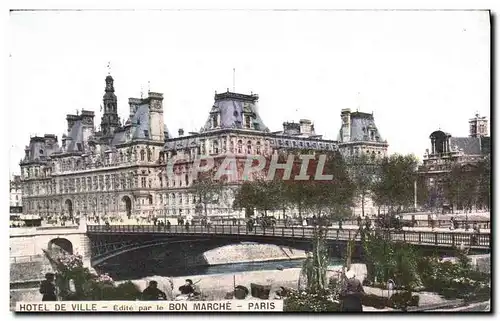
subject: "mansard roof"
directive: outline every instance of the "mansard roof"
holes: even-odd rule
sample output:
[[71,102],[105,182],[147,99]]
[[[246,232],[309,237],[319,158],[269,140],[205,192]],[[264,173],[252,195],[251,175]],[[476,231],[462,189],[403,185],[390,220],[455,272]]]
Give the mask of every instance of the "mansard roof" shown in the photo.
[[[351,112],[350,115],[350,141],[353,142],[359,141],[360,142],[370,142],[368,141],[376,142],[385,143],[375,123],[373,114],[366,113],[362,112]],[[337,139],[339,142],[342,141],[342,129],[344,125],[342,125]],[[374,138],[373,141],[370,137],[370,131],[374,131]]]
[[81,120],[77,120],[72,127],[66,139],[67,140],[67,144],[66,148],[67,152],[83,152],[84,141],[83,138],[83,129],[82,122]]
[[244,119],[242,115],[247,114],[251,115],[255,130],[262,131],[269,131],[269,130],[259,115],[257,105],[258,95],[247,95],[229,92],[215,95],[215,101],[210,111],[210,114],[204,126],[202,127],[201,132],[212,130],[211,121],[211,116],[216,113],[220,113],[220,123],[217,129],[243,128]]
[[462,150],[464,154],[469,155],[473,155],[490,154],[490,141],[489,137],[450,137],[449,142],[450,148],[452,151],[457,150]]

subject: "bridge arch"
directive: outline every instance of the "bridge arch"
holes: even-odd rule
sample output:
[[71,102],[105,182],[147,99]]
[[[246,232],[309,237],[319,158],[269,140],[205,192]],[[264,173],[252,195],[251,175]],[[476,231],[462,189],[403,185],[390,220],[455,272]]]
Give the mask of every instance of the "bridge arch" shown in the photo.
[[64,202],[66,211],[68,213],[69,217],[73,217],[73,203],[71,199],[66,199],[65,204]]
[[145,250],[157,247],[172,246],[188,246],[195,251],[189,254],[193,257],[209,255],[215,258],[221,255],[219,251],[227,246],[236,245],[247,245],[251,244],[260,246],[273,245],[280,249],[283,259],[296,259],[295,254],[299,252],[310,251],[310,242],[298,243],[292,245],[286,244],[278,240],[272,239],[263,239],[256,241],[246,242],[227,238],[215,239],[205,236],[190,238],[160,238],[147,241],[126,242],[120,240],[115,243],[104,246],[105,251],[92,256],[92,266],[97,266],[111,259],[140,250]]
[[122,203],[126,214],[128,219],[130,219],[132,214],[132,203],[131,198],[127,195],[126,195],[122,197]]
[[59,238],[59,237],[49,241],[48,246],[48,250],[51,251],[56,251],[60,252],[62,251],[66,252],[70,254],[73,254],[73,246],[72,242],[65,238]]

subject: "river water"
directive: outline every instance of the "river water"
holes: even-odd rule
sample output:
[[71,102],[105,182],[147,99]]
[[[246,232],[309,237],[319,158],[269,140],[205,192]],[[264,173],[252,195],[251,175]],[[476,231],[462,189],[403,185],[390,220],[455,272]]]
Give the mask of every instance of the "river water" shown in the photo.
[[[104,264],[98,268],[99,272],[103,273],[107,273],[114,279],[118,281],[132,279],[137,279],[155,275],[159,276],[174,277],[197,275],[226,274],[251,271],[276,270],[280,268],[298,268],[302,266],[304,259],[299,259],[295,260],[286,260],[259,262],[239,263],[206,266],[170,267],[167,262],[155,260],[149,260],[138,266],[130,263],[138,263],[136,262],[116,262]],[[329,265],[337,265],[342,264],[340,259],[334,258],[329,261]]]

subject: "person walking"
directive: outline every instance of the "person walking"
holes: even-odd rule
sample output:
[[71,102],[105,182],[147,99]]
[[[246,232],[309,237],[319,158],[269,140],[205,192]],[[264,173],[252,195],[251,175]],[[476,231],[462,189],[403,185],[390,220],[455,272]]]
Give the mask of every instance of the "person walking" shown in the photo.
[[346,280],[340,295],[342,308],[341,309],[342,312],[363,312],[362,298],[365,293],[362,285],[359,279],[355,279],[355,272],[351,271],[351,270],[345,273]]
[[149,301],[160,300],[160,299],[165,300],[167,299],[165,292],[162,291],[158,289],[158,285],[157,281],[150,281],[149,285],[148,286],[142,293],[141,300],[145,301]]
[[43,295],[42,300],[43,301],[57,301],[56,290],[55,283],[54,285],[55,275],[52,273],[49,273],[45,274],[45,280],[41,282],[39,292]]

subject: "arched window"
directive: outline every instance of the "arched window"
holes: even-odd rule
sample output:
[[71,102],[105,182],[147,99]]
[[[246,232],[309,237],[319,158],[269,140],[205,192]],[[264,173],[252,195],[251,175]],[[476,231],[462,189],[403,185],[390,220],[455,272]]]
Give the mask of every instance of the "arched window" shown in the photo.
[[152,205],[153,203],[153,196],[151,195],[148,196],[149,205]]
[[242,152],[242,140],[238,140],[237,153],[241,154]]
[[145,160],[145,152],[146,151],[142,150],[140,152],[140,160],[143,161]]
[[261,152],[260,147],[261,149],[261,145],[260,141],[257,141],[256,146],[256,152],[259,156]]
[[188,186],[189,185],[189,181],[188,174],[185,174],[185,185]]
[[252,144],[250,140],[247,142],[247,153],[250,154],[251,154],[252,146]]
[[230,152],[233,153],[234,153],[234,143],[231,139],[230,144]]
[[149,162],[151,161],[152,157],[152,153],[150,149],[148,149],[147,152],[147,158]]

